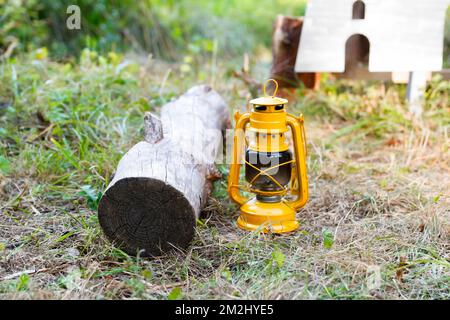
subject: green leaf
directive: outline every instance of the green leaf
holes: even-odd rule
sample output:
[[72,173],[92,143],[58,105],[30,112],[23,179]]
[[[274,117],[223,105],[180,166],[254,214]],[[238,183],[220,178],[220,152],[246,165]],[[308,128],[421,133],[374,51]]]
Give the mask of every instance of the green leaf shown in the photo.
[[137,296],[138,297],[142,296],[145,292],[145,284],[141,281],[138,279],[134,278],[127,280],[128,285],[130,286],[133,291],[133,296]]
[[180,287],[176,287],[171,290],[172,291],[168,294],[167,299],[170,300],[180,300],[182,297],[182,289]]
[[73,233],[75,232],[67,232],[61,236],[57,239],[56,239],[55,243],[58,243],[63,241],[69,237],[75,234]]
[[77,169],[79,169],[79,160],[75,158],[74,154],[73,153],[66,144],[64,146],[59,143],[59,142],[52,138],[51,137],[51,142],[53,143],[64,158]]
[[42,48],[37,49],[34,54],[34,58],[38,60],[43,60],[47,58],[48,56],[48,49],[46,47],[42,47]]
[[10,172],[10,164],[9,160],[2,156],[0,156],[0,172],[2,172],[6,174]]
[[16,290],[19,291],[24,291],[28,289],[29,277],[29,275],[27,274],[21,274],[19,278],[16,283]]
[[197,225],[201,226],[205,226],[205,224],[201,219],[197,219],[196,221]]
[[147,280],[151,280],[153,276],[152,271],[148,269],[144,269],[146,270],[141,271],[141,276],[145,278]]
[[385,188],[388,186],[388,180],[384,179],[381,179],[379,182],[380,187],[384,189]]
[[282,252],[277,246],[274,251],[272,253],[272,257],[273,261],[275,261],[279,269],[280,268],[283,266],[285,260],[285,256]]
[[441,193],[439,194],[434,197],[433,198],[433,202],[437,203],[437,201],[438,203],[442,195],[442,193]]
[[334,236],[332,232],[328,230],[323,230],[322,233],[323,241],[323,245],[326,249],[330,249],[333,246],[334,242]]
[[102,193],[95,190],[92,186],[88,185],[85,185],[81,187],[81,191],[79,194],[85,198],[87,202],[89,208],[94,211],[98,209],[98,205],[101,199]]
[[224,278],[229,281],[232,279],[232,275],[230,270],[228,269],[224,269],[223,271],[222,269],[221,276]]

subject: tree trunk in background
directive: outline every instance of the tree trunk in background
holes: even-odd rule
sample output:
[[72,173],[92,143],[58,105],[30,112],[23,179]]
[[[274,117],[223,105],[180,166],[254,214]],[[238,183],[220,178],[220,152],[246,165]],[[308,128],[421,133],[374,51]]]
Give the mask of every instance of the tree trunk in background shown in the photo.
[[298,88],[301,82],[308,88],[313,89],[317,89],[320,81],[320,75],[317,73],[296,73],[294,69],[298,50],[303,22],[303,17],[290,17],[278,15],[274,24],[272,40],[272,45],[273,61],[271,71],[271,77],[277,80],[281,88]]
[[129,254],[135,255],[141,250],[141,255],[156,255],[175,247],[185,249],[193,238],[195,225],[212,189],[212,182],[220,176],[213,165],[216,157],[222,149],[222,131],[229,123],[229,110],[220,95],[207,86],[198,86],[191,89],[178,99],[163,106],[161,113],[161,121],[149,113],[145,115],[145,141],[139,143],[126,153],[119,163],[115,176],[107,188],[100,202],[98,211],[100,224],[109,239]]

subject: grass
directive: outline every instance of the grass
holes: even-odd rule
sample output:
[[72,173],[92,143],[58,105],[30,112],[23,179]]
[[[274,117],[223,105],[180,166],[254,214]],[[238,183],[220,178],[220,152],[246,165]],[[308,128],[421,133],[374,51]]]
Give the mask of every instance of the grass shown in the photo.
[[188,60],[177,65],[144,58],[124,58],[113,53],[104,56],[85,50],[78,61],[65,64],[53,62],[40,53],[10,59],[0,64],[0,270],[0,298],[115,299],[217,299],[450,299],[450,177],[449,132],[450,124],[449,83],[435,78],[427,90],[426,108],[422,119],[416,119],[408,113],[403,99],[405,88],[401,85],[324,80],[319,91],[299,90],[297,102],[291,104],[291,112],[306,114],[309,156],[308,161],[311,200],[299,214],[301,225],[299,232],[286,235],[246,233],[236,228],[237,208],[230,203],[225,193],[227,166],[220,166],[225,178],[216,182],[214,194],[197,225],[195,240],[188,249],[152,259],[132,257],[111,246],[102,233],[96,214],[99,197],[107,185],[121,156],[142,137],[143,113],[149,110],[157,111],[160,106],[198,82],[215,82],[216,88],[232,107],[244,106],[249,92],[238,80],[220,76],[228,67],[224,61],[202,63],[201,68]]

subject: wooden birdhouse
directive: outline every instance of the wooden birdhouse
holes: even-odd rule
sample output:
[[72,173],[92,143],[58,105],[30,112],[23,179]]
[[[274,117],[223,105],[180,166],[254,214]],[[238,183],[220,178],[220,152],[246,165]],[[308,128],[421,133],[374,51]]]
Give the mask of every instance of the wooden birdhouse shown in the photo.
[[442,70],[443,61],[445,13],[450,4],[448,0],[309,0],[304,18],[294,71],[298,73],[311,72],[329,72],[340,73],[346,77],[364,79],[385,79],[387,74],[402,72],[412,73],[410,77],[410,95],[415,95],[415,88],[423,87],[429,72]]
[[363,39],[363,44],[360,51],[352,58],[359,58],[361,63],[367,63],[369,72],[418,71],[437,71],[442,69],[445,13],[450,1],[445,0],[309,0],[306,13],[295,68],[296,72],[345,72],[352,62],[346,55],[349,47],[358,40]]

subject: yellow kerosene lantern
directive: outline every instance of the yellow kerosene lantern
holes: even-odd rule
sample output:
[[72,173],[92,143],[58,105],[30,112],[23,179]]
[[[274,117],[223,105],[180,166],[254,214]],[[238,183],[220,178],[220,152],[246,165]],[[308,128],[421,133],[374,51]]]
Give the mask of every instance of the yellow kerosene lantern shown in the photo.
[[[308,187],[306,167],[306,146],[303,115],[296,117],[287,113],[285,109],[288,100],[277,97],[278,83],[272,79],[268,79],[264,86],[264,96],[250,101],[252,108],[251,112],[241,114],[236,111],[235,116],[236,123],[234,136],[233,157],[228,180],[228,192],[232,200],[240,206],[240,216],[237,221],[238,227],[249,230],[271,231],[275,233],[284,233],[292,231],[298,228],[299,224],[296,218],[296,211],[305,205],[308,199]],[[266,87],[271,80],[276,86],[273,96],[266,96]],[[240,182],[240,171],[243,160],[245,164],[245,179],[248,184],[243,186]],[[293,138],[294,158],[289,148],[287,137],[289,133],[289,127]],[[242,189],[257,195],[252,198],[247,198],[241,194]],[[245,161],[242,157],[245,151]]]

